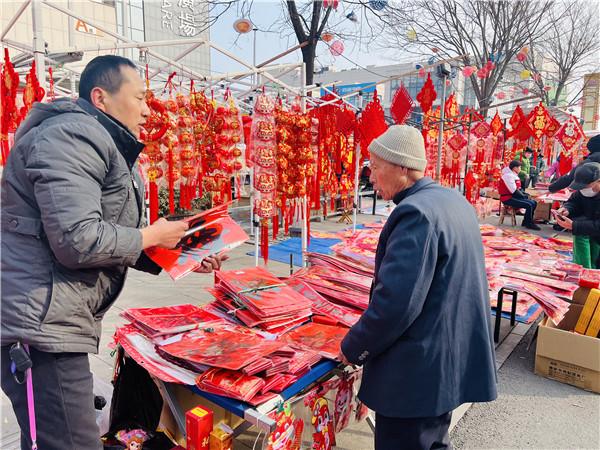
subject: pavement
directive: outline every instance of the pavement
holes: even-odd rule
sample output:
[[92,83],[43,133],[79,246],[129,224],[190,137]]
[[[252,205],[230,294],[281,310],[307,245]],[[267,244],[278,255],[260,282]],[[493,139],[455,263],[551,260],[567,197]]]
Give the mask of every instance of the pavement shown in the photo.
[[[497,365],[499,369],[499,396],[495,403],[464,405],[454,412],[452,424],[452,440],[456,448],[527,448],[538,449],[561,448],[600,448],[600,396],[533,375],[535,344],[527,351],[528,338],[522,338],[534,328],[520,323],[511,331],[507,321],[503,321],[502,341],[497,350]],[[126,308],[173,305],[184,303],[204,304],[212,298],[204,289],[213,283],[212,275],[192,274],[174,283],[166,274],[155,276],[130,270],[124,290],[104,319],[102,340],[99,355],[90,355],[91,370],[98,379],[107,382],[112,378],[113,361],[108,345],[116,328],[126,322],[119,316]],[[337,450],[366,450],[374,448],[372,433],[366,422],[353,425],[337,436]],[[0,450],[19,449],[19,431],[10,405],[5,396],[1,395]],[[253,249],[253,245],[245,244],[231,252],[231,257],[224,267],[229,270],[251,266],[254,258],[245,254]],[[321,231],[338,231],[349,226],[338,222],[335,216],[326,221],[313,223],[310,228]],[[290,269],[287,264],[270,261],[267,268],[278,276],[288,275]],[[235,449],[253,448],[256,434],[249,431],[247,436],[236,443]],[[372,222],[379,219],[368,214],[358,214],[357,223]],[[554,234],[550,227],[544,227],[543,235]],[[497,224],[497,217],[491,217],[485,222]]]

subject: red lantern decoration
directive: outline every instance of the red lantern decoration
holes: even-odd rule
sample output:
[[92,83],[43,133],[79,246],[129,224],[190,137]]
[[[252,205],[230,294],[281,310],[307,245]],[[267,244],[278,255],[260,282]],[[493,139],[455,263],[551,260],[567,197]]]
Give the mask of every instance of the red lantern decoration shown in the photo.
[[331,42],[330,49],[330,53],[334,56],[340,56],[343,54],[345,47],[342,41],[338,40]]

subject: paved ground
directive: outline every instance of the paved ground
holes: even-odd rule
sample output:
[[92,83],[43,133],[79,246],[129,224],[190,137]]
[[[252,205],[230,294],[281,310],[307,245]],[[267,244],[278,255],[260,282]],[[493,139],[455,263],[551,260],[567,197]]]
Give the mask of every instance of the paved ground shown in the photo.
[[535,356],[535,345],[527,350],[529,334],[517,346],[499,372],[499,398],[494,402],[487,404],[475,404],[468,410],[451,434],[452,441],[456,449],[600,449],[600,396],[560,383],[537,376],[533,372]]
[[[475,405],[462,417],[469,404],[454,413],[453,426],[458,422],[452,434],[456,448],[600,448],[600,397],[571,387],[536,376],[532,372],[535,346],[527,353],[521,344],[513,355],[509,356],[530,326],[520,325],[508,335],[497,351],[497,362],[500,367],[508,357],[508,361],[500,370],[499,384],[500,398],[495,402],[484,405]],[[118,301],[105,318],[100,353],[91,357],[91,365],[94,375],[105,381],[110,379],[112,371],[112,359],[107,346],[116,327],[125,322],[118,316],[125,308],[158,305],[168,305],[189,302],[202,304],[211,298],[202,288],[212,285],[212,275],[193,274],[175,283],[166,274],[158,277],[131,271],[124,290]],[[345,431],[338,438],[338,449],[366,450],[372,448],[372,438],[369,427],[362,422]],[[18,449],[18,429],[6,398],[2,396],[0,450]],[[250,266],[254,261],[245,253],[252,250],[252,245],[245,245],[232,252],[231,260],[227,262],[227,269]],[[326,222],[312,224],[313,230],[339,230],[348,226],[339,224],[332,218]],[[268,269],[279,275],[289,274],[289,266],[271,261]],[[251,448],[254,441],[251,434],[249,438],[235,448]],[[359,215],[359,223],[374,221],[372,215]],[[490,218],[489,223],[496,223],[498,219]],[[547,227],[544,234],[553,233]],[[508,333],[506,323],[503,335]]]

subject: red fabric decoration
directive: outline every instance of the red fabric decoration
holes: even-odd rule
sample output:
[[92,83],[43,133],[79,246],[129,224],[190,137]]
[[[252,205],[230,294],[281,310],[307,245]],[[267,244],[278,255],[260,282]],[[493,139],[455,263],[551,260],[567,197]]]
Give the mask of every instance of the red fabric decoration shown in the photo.
[[574,157],[578,148],[585,136],[578,120],[574,116],[570,116],[568,120],[563,125],[556,134],[555,138],[561,145],[563,149],[559,166],[560,174],[568,172],[571,169]]
[[419,93],[418,93],[416,98],[419,103],[424,114],[427,114],[430,110],[433,103],[437,96],[430,74],[429,73],[427,79],[423,87]]
[[551,116],[548,124],[546,127],[545,131],[545,135],[549,138],[550,138],[554,137],[557,132],[560,128],[560,124],[556,118],[552,116]]
[[414,105],[414,103],[403,83],[397,90],[392,101],[390,108],[390,112],[393,119],[396,124],[403,124],[410,114]]
[[497,136],[503,129],[503,123],[499,116],[498,112],[496,110],[496,113],[490,123],[490,128],[494,136]]
[[[547,127],[550,121],[550,117],[545,107],[544,107],[541,102],[537,106],[533,108],[529,115],[528,114],[527,122],[530,128],[535,139],[534,146],[538,148],[541,144],[541,138],[544,136],[546,127]],[[537,155],[537,152],[534,152],[534,159]]]
[[518,127],[520,125],[521,121],[525,119],[525,116],[520,105],[519,106],[518,104],[509,121],[510,124],[512,129],[510,134],[512,137],[512,135]]

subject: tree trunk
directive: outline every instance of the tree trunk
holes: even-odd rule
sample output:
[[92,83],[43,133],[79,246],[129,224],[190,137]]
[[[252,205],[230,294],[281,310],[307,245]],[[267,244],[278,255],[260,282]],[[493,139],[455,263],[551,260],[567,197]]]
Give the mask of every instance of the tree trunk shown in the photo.
[[314,64],[316,56],[316,44],[313,42],[309,42],[309,44],[302,48],[302,53],[303,61],[305,64],[305,82],[307,86],[313,84],[314,76]]

